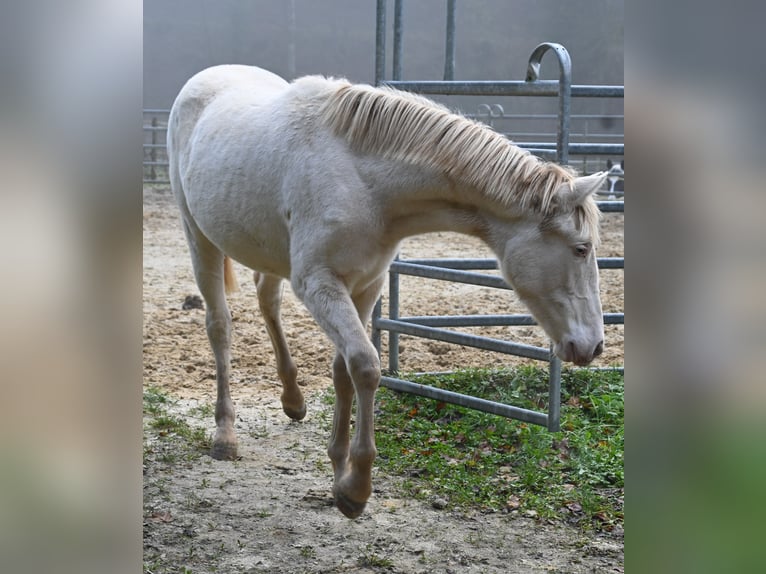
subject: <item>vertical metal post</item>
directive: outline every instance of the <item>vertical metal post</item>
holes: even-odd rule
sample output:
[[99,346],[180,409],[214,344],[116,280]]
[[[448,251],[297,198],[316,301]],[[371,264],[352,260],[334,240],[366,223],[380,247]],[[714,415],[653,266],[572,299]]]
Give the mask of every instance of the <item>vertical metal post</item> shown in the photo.
[[562,165],[569,165],[569,145],[571,113],[571,61],[568,53],[563,46],[559,46],[556,50],[559,58],[560,68],[559,91],[559,128],[557,136],[557,148],[558,162]]
[[157,146],[157,139],[158,129],[157,131],[158,123],[157,116],[153,116],[151,123],[152,128],[151,133],[151,141],[150,156],[152,165],[151,166],[150,174],[153,181],[157,179],[156,171],[157,153],[156,154]]
[[[389,318],[394,320],[399,319],[400,315],[399,302],[399,274],[396,272],[389,272]],[[399,333],[390,331],[388,332],[389,342],[389,371],[396,374],[399,370]]]
[[385,51],[386,29],[386,0],[377,0],[376,23],[376,41],[375,64],[375,85],[379,85],[385,78]]
[[[380,85],[385,78],[385,50],[386,28],[386,0],[377,0],[376,9],[376,40],[375,63],[375,85]],[[382,350],[381,337],[382,335],[381,330],[376,327],[376,321],[381,318],[382,310],[382,298],[379,298],[374,307],[372,319],[373,324],[372,329],[372,342],[380,358]],[[388,337],[390,342],[392,335],[389,331]]]
[[551,348],[549,393],[548,406],[548,416],[547,427],[550,432],[557,432],[560,430],[560,412],[561,390],[561,362],[559,358],[554,355]]
[[372,344],[376,350],[379,360],[382,353],[381,339],[382,337],[382,332],[377,326],[377,319],[381,317],[382,313],[382,298],[378,298],[373,310],[372,318],[371,337]]
[[292,79],[296,76],[296,19],[295,0],[290,0],[288,7],[288,46],[287,63],[288,77]]
[[[560,72],[559,79],[559,125],[557,135],[557,162],[566,166],[569,162],[569,145],[571,110],[571,60],[567,50],[561,44],[551,43],[543,43],[537,46],[530,57],[526,77],[526,82],[534,82],[539,80],[540,65],[543,55],[549,50],[553,51],[558,60]],[[548,413],[548,430],[554,432],[560,431],[561,370],[561,362],[553,353],[551,348],[550,359],[549,400]]]
[[549,50],[553,51],[558,60],[560,69],[559,84],[559,125],[557,135],[557,161],[563,165],[568,165],[571,109],[571,60],[567,50],[562,45],[555,43],[543,43],[537,46],[530,57],[527,71],[526,82],[533,82],[539,80],[540,63],[543,56]]
[[445,53],[444,81],[451,81],[454,79],[455,57],[455,36],[456,14],[456,0],[448,0],[447,5],[446,43]]
[[392,77],[394,81],[402,80],[402,68],[403,62],[402,58],[403,52],[403,19],[402,15],[403,7],[403,0],[395,0],[394,9],[394,33],[393,40],[394,44],[393,53],[393,70]]

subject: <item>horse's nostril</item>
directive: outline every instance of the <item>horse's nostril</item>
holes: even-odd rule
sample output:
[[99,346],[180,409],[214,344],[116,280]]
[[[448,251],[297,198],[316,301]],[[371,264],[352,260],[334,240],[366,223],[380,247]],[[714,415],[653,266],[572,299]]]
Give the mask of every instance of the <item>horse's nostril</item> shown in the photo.
[[601,355],[603,351],[603,341],[602,341],[597,344],[597,345],[594,350],[593,355],[595,357],[597,357]]

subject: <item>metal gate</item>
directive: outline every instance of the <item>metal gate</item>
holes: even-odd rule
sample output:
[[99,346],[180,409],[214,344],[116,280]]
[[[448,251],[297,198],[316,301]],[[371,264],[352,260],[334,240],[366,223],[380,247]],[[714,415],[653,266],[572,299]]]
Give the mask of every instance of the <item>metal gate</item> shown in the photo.
[[[426,338],[549,362],[548,411],[541,412],[495,402],[405,380],[392,376],[382,376],[382,386],[545,426],[551,431],[559,431],[560,425],[561,362],[549,349],[453,331],[448,327],[512,326],[536,324],[531,315],[478,315],[403,317],[399,316],[399,275],[412,275],[440,280],[454,281],[502,289],[511,289],[501,277],[474,272],[478,270],[497,269],[497,262],[492,259],[422,259],[402,260],[398,258],[390,266],[389,283],[388,317],[381,316],[382,302],[378,301],[373,315],[372,334],[373,342],[380,355],[382,331],[388,332],[388,373],[398,373],[399,334]],[[393,65],[392,80],[385,80],[387,0],[377,0],[375,84],[425,94],[489,96],[529,96],[558,98],[558,126],[555,143],[518,144],[535,154],[565,165],[569,164],[569,155],[624,155],[624,144],[610,143],[570,143],[571,98],[624,98],[624,86],[572,85],[570,55],[561,44],[546,42],[536,46],[529,59],[524,81],[454,81],[456,0],[447,0],[446,51],[443,81],[402,81],[403,1],[394,1]],[[539,73],[542,59],[549,51],[557,58],[559,66],[559,80],[540,80]],[[599,269],[624,269],[624,258],[598,258]],[[598,201],[601,212],[624,212],[624,201]],[[604,324],[624,324],[624,313],[604,314]]]

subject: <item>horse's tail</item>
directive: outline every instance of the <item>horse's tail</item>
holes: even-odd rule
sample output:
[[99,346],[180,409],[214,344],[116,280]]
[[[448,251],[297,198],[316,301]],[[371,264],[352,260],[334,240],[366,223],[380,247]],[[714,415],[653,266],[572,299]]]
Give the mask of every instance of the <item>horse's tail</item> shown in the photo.
[[224,256],[224,279],[225,293],[228,295],[233,293],[239,291],[239,285],[235,273],[232,260],[229,256]]

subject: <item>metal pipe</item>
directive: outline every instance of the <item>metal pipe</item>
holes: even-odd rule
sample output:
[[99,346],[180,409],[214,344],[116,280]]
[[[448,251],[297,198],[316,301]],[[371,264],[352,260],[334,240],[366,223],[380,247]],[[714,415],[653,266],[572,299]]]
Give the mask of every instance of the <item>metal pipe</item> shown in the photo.
[[385,51],[386,29],[386,0],[377,0],[376,13],[376,40],[375,63],[375,85],[379,85],[385,80]]
[[376,325],[376,320],[382,316],[382,298],[379,297],[374,307],[372,317],[371,340],[380,360],[382,353],[382,347],[381,342],[382,336],[382,332]]
[[602,213],[624,213],[624,201],[596,201],[596,203]]
[[418,316],[400,317],[400,321],[433,327],[483,327],[506,326],[530,326],[538,324],[531,315],[450,315],[446,316]]
[[451,269],[446,269],[437,267],[413,264],[401,261],[393,261],[390,267],[390,272],[435,279],[465,283],[508,290],[512,288],[501,277]]
[[[456,315],[434,316],[416,316],[400,317],[398,321],[432,327],[482,327],[533,326],[538,324],[531,315],[519,314],[506,315],[492,314],[483,315]],[[611,325],[624,324],[624,313],[603,313],[603,320],[605,325]]]
[[496,259],[488,258],[471,259],[465,258],[414,258],[405,260],[406,263],[422,265],[435,266],[452,269],[479,269],[490,270],[498,268],[498,264]]
[[[411,81],[385,81],[381,84],[398,89],[426,94],[455,95],[527,96],[554,97],[559,97],[558,87],[560,83],[556,80],[539,80],[535,82],[515,81]],[[571,85],[571,97],[616,98],[624,98],[624,86],[598,85]]]
[[445,52],[444,81],[450,81],[454,79],[455,59],[455,36],[456,14],[456,0],[447,0],[447,7],[446,41]]
[[[458,272],[472,269],[489,270],[495,270],[499,267],[497,260],[490,258],[465,259],[449,258],[437,259],[422,258],[402,260],[397,259],[391,263],[390,270],[409,275],[449,280],[458,279],[502,279],[496,276],[477,273]],[[598,268],[605,269],[624,268],[624,258],[618,257],[603,257],[597,259]],[[493,283],[486,286],[510,289],[508,285],[500,286]],[[623,204],[623,202],[615,201],[613,202],[596,202],[610,204]],[[429,270],[438,269],[433,275],[429,274]],[[446,275],[441,274],[446,271]]]
[[381,385],[388,388],[454,404],[497,415],[547,427],[548,418],[546,414],[522,408],[495,402],[434,387],[387,376],[382,376]]
[[542,348],[524,344],[507,341],[503,341],[471,334],[461,333],[394,320],[381,318],[377,322],[378,328],[404,334],[432,339],[455,344],[474,347],[497,352],[516,355],[537,360],[545,361],[549,360],[549,350]]
[[[624,144],[592,143],[569,143],[569,152],[574,155],[624,155]],[[514,141],[513,144],[529,151],[554,151],[557,144],[552,142],[520,142]]]
[[394,33],[393,40],[394,44],[393,53],[393,80],[402,80],[403,52],[403,0],[395,0],[394,7]]
[[546,42],[538,45],[529,58],[526,81],[532,83],[539,82],[539,74],[542,57],[550,50],[555,54],[559,63],[560,74],[558,84],[559,108],[559,127],[557,135],[557,152],[559,164],[568,165],[571,99],[571,59],[567,50],[561,44]]
[[548,408],[547,427],[550,432],[557,432],[560,430],[560,412],[561,390],[561,361],[558,357],[554,355],[551,348],[550,358],[549,379],[549,395]]
[[[389,318],[396,320],[399,318],[399,276],[395,273],[389,272]],[[399,333],[395,331],[389,331],[389,372],[396,373],[399,369]],[[379,320],[378,325],[381,325]]]

